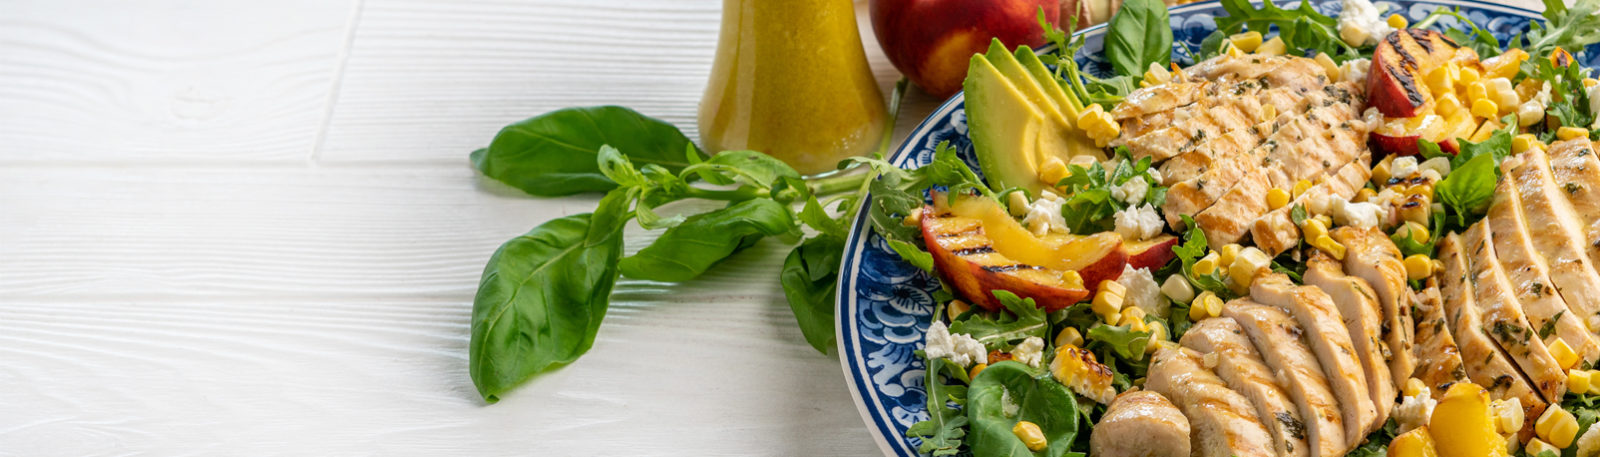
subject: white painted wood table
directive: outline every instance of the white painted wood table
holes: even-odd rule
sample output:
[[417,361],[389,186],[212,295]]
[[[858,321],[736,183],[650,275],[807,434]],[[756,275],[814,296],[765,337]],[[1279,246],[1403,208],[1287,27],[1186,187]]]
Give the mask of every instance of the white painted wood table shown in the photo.
[[[569,105],[622,104],[694,131],[695,111],[714,51],[719,0],[216,0],[210,1],[0,0],[0,456],[171,455],[877,455],[846,387],[835,355],[820,355],[804,343],[775,281],[784,247],[764,242],[693,283],[672,286],[623,280],[593,350],[575,364],[535,380],[494,406],[481,402],[465,370],[471,300],[484,262],[498,244],[546,220],[594,208],[595,198],[534,199],[476,178],[465,157],[507,123]],[[939,102],[913,91],[900,120],[899,137]],[[897,78],[862,21],[866,50],[885,89]],[[631,229],[629,249],[641,248],[650,235]]]

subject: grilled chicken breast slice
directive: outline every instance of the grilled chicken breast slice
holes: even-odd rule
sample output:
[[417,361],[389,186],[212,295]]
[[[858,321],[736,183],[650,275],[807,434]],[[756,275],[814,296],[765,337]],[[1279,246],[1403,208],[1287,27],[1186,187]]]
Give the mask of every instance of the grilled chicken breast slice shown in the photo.
[[[1121,145],[1127,147],[1131,156],[1135,158],[1151,157],[1156,163],[1180,154],[1195,150],[1210,139],[1219,137],[1226,132],[1244,129],[1259,122],[1261,107],[1253,98],[1241,97],[1210,106],[1191,105],[1175,115],[1170,124],[1139,135],[1126,137]],[[1190,113],[1185,109],[1194,107],[1196,112]]]
[[1163,395],[1179,406],[1190,423],[1191,455],[1198,457],[1270,457],[1275,455],[1272,440],[1264,425],[1256,418],[1254,408],[1245,397],[1227,387],[1223,381],[1202,364],[1200,354],[1186,348],[1166,346],[1157,350],[1147,373],[1146,388]]
[[1148,390],[1126,392],[1117,396],[1108,406],[1099,423],[1094,425],[1090,439],[1091,454],[1100,457],[1189,457],[1191,453],[1191,429],[1189,421],[1173,403],[1161,394]]
[[1306,262],[1306,269],[1302,277],[1306,285],[1319,288],[1330,297],[1337,308],[1340,318],[1352,344],[1356,356],[1360,362],[1377,416],[1376,423],[1379,427],[1388,418],[1397,398],[1399,383],[1393,380],[1381,348],[1380,334],[1381,318],[1377,295],[1364,281],[1344,274],[1340,263],[1319,250],[1314,250]]
[[1304,208],[1311,202],[1327,198],[1331,195],[1343,200],[1348,200],[1355,195],[1370,177],[1370,152],[1362,154],[1357,160],[1346,164],[1322,182],[1317,183],[1283,207],[1271,211],[1256,220],[1250,228],[1252,242],[1270,255],[1275,256],[1298,245],[1302,235],[1291,214],[1294,207],[1298,206]]
[[[1494,399],[1517,398],[1523,406],[1525,417],[1539,417],[1547,407],[1545,400],[1519,371],[1507,355],[1491,339],[1485,330],[1475,298],[1476,292],[1467,260],[1466,245],[1459,234],[1450,233],[1440,239],[1437,247],[1439,259],[1445,268],[1438,274],[1443,307],[1451,334],[1457,343],[1467,376],[1474,383],[1485,387]],[[1526,421],[1520,436],[1525,438],[1531,434],[1534,423]]]
[[1414,294],[1416,329],[1416,338],[1415,355],[1418,362],[1417,368],[1413,376],[1429,386],[1432,397],[1437,400],[1441,398],[1451,384],[1468,380],[1459,349],[1451,333],[1444,313],[1443,300],[1436,278],[1430,278],[1427,288]]
[[1298,408],[1278,382],[1275,375],[1267,366],[1237,323],[1232,318],[1218,317],[1203,320],[1194,324],[1181,339],[1181,345],[1206,355],[1202,360],[1208,364],[1215,363],[1211,368],[1229,387],[1245,396],[1255,406],[1258,419],[1266,425],[1278,455],[1286,457],[1303,457],[1311,455],[1307,444],[1306,427]]
[[1278,308],[1264,305],[1245,299],[1237,299],[1224,305],[1223,315],[1236,321],[1250,339],[1268,367],[1277,374],[1277,379],[1297,405],[1306,426],[1307,442],[1316,456],[1342,456],[1353,447],[1345,437],[1344,418],[1340,410],[1340,405],[1333,393],[1314,354],[1303,341],[1304,331],[1289,314]]
[[1522,371],[1536,390],[1549,402],[1559,402],[1566,389],[1565,371],[1550,354],[1538,336],[1537,331],[1527,320],[1520,303],[1513,294],[1510,282],[1497,261],[1492,236],[1486,225],[1480,222],[1468,229],[1464,237],[1468,247],[1467,255],[1470,277],[1474,282],[1476,293],[1474,297],[1480,309],[1482,319],[1490,337],[1499,344]]
[[1535,147],[1505,160],[1501,166],[1507,184],[1516,190],[1528,232],[1541,234],[1531,240],[1534,247],[1544,257],[1550,280],[1570,308],[1583,316],[1591,331],[1600,330],[1600,303],[1600,277],[1585,250],[1593,244],[1586,244],[1582,229],[1584,225],[1562,186],[1555,181],[1548,158],[1544,151]]
[[[1559,339],[1569,345],[1584,361],[1592,362],[1600,357],[1600,347],[1581,319],[1585,314],[1570,308],[1549,278],[1549,270],[1533,241],[1535,237],[1526,225],[1520,198],[1511,181],[1501,181],[1497,186],[1485,222],[1494,244],[1494,253],[1507,278],[1516,298],[1532,327],[1539,330],[1539,337],[1547,347]],[[1504,170],[1504,175],[1510,175],[1510,170]]]
[[1298,286],[1286,276],[1280,273],[1257,274],[1250,287],[1250,295],[1256,302],[1281,308],[1289,312],[1304,331],[1304,340],[1317,358],[1332,391],[1340,401],[1344,419],[1345,440],[1350,443],[1360,443],[1370,431],[1380,428],[1386,417],[1378,417],[1373,401],[1375,392],[1367,386],[1365,371],[1358,357],[1348,332],[1330,296],[1315,286]]
[[[1587,222],[1582,228],[1583,240],[1591,264],[1600,265],[1600,232],[1600,159],[1596,155],[1596,145],[1584,139],[1575,139],[1552,144],[1548,153],[1553,178],[1565,193],[1567,202],[1572,206],[1579,220]],[[1600,329],[1600,325],[1590,322],[1590,328]],[[1590,317],[1596,314],[1585,314]]]
[[1407,277],[1399,250],[1385,234],[1376,228],[1360,229],[1349,227],[1341,227],[1331,231],[1331,237],[1346,247],[1346,255],[1343,262],[1345,272],[1366,282],[1377,294],[1383,321],[1380,331],[1392,378],[1397,383],[1403,383],[1415,369],[1415,361],[1412,356],[1412,348],[1414,340],[1414,327],[1406,297],[1410,293]]

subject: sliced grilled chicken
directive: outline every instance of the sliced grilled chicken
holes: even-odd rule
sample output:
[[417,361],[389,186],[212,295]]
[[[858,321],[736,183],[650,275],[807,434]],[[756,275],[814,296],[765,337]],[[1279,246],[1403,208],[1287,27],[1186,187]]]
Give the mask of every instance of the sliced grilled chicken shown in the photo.
[[1476,290],[1475,299],[1480,309],[1485,328],[1489,334],[1519,367],[1535,389],[1549,402],[1559,402],[1565,391],[1565,371],[1550,354],[1538,337],[1537,331],[1527,320],[1519,302],[1513,294],[1510,282],[1496,260],[1492,235],[1485,224],[1479,223],[1469,228],[1464,236],[1468,250],[1469,273]]
[[1528,232],[1540,234],[1532,239],[1534,247],[1544,257],[1550,280],[1571,309],[1583,315],[1591,331],[1600,330],[1600,306],[1600,277],[1585,250],[1587,245],[1582,230],[1585,224],[1579,220],[1576,210],[1563,189],[1555,182],[1547,155],[1539,148],[1531,148],[1520,154],[1507,158],[1501,165],[1506,182],[1517,191]]
[[1275,455],[1271,439],[1264,425],[1256,418],[1253,407],[1245,397],[1227,387],[1221,379],[1202,365],[1201,355],[1189,349],[1178,347],[1163,347],[1155,353],[1147,374],[1146,388],[1163,395],[1179,406],[1190,423],[1191,455],[1198,457],[1269,457]]
[[[1445,268],[1438,275],[1445,314],[1452,335],[1456,340],[1467,376],[1474,383],[1485,387],[1495,399],[1517,398],[1523,406],[1525,417],[1538,418],[1548,405],[1538,391],[1518,370],[1510,358],[1490,338],[1480,316],[1481,312],[1476,302],[1476,291],[1467,260],[1466,245],[1459,234],[1451,233],[1438,241],[1438,258]],[[1526,420],[1521,436],[1527,437],[1535,424]]]
[[1264,305],[1245,299],[1238,299],[1225,304],[1223,314],[1237,322],[1262,356],[1265,364],[1277,374],[1278,380],[1299,408],[1306,427],[1307,442],[1316,456],[1342,456],[1353,447],[1345,437],[1344,418],[1340,410],[1340,405],[1333,393],[1314,354],[1303,341],[1304,331],[1289,314],[1278,308]]
[[1349,227],[1340,227],[1331,232],[1331,237],[1346,247],[1346,255],[1343,262],[1345,272],[1366,282],[1377,294],[1384,322],[1379,330],[1384,344],[1392,379],[1398,384],[1403,383],[1415,369],[1415,361],[1412,356],[1414,337],[1413,322],[1405,298],[1410,292],[1400,251],[1385,234],[1376,228],[1360,229]]
[[1159,162],[1183,153],[1196,150],[1209,140],[1220,137],[1225,133],[1245,129],[1260,121],[1262,107],[1255,97],[1238,97],[1216,103],[1194,104],[1176,110],[1168,124],[1147,132],[1122,136],[1120,145],[1127,147],[1133,158],[1151,157],[1153,161]]
[[1280,273],[1257,274],[1250,287],[1250,297],[1260,303],[1281,308],[1289,312],[1304,331],[1304,340],[1316,356],[1333,393],[1339,398],[1344,420],[1345,442],[1358,443],[1371,431],[1381,427],[1386,417],[1380,418],[1373,403],[1375,392],[1367,387],[1365,372],[1338,311],[1329,295],[1315,286],[1298,286],[1286,276]]
[[1189,421],[1179,409],[1165,397],[1155,391],[1143,390],[1127,392],[1117,396],[1108,406],[1099,423],[1094,425],[1090,439],[1091,454],[1100,457],[1189,457],[1191,453],[1191,429]]
[[1306,270],[1302,277],[1305,284],[1319,288],[1330,297],[1336,306],[1345,330],[1349,336],[1356,356],[1360,362],[1377,416],[1376,423],[1380,426],[1389,416],[1397,397],[1399,383],[1393,381],[1383,353],[1380,338],[1381,315],[1376,293],[1364,281],[1344,274],[1340,263],[1319,250],[1315,250],[1306,261]]
[[1202,361],[1209,365],[1215,363],[1211,368],[1229,387],[1245,396],[1255,406],[1258,419],[1266,425],[1278,455],[1286,457],[1302,457],[1311,455],[1307,443],[1306,426],[1297,407],[1276,380],[1276,376],[1265,364],[1237,323],[1231,318],[1220,317],[1203,320],[1194,324],[1181,339],[1182,345],[1205,355]]
[[[1588,222],[1586,226],[1582,227],[1584,244],[1592,265],[1600,265],[1600,232],[1600,159],[1596,156],[1595,144],[1582,138],[1554,143],[1548,152],[1553,179],[1561,187],[1579,220]],[[1600,325],[1591,325],[1591,328],[1600,329]]]
[[1219,249],[1224,245],[1239,242],[1257,215],[1263,214],[1268,210],[1265,195],[1271,187],[1265,174],[1254,173],[1245,176],[1226,194],[1209,208],[1193,215],[1196,225],[1205,233],[1208,242],[1213,249]]
[[1362,154],[1356,161],[1346,164],[1330,177],[1315,185],[1283,207],[1269,212],[1256,220],[1251,227],[1251,238],[1257,247],[1274,256],[1298,245],[1302,233],[1292,220],[1291,212],[1296,205],[1304,208],[1311,202],[1327,198],[1331,195],[1343,200],[1349,200],[1363,187],[1370,177],[1370,152]]
[[1528,321],[1546,347],[1558,340],[1563,341],[1578,353],[1584,361],[1593,362],[1600,354],[1600,347],[1580,318],[1586,314],[1570,309],[1549,278],[1549,270],[1533,241],[1535,237],[1526,226],[1519,195],[1511,181],[1501,181],[1496,187],[1491,206],[1485,219],[1494,244],[1493,250]]
[[1415,353],[1418,363],[1417,368],[1413,376],[1429,387],[1433,398],[1440,399],[1452,383],[1468,380],[1459,349],[1451,333],[1444,312],[1442,295],[1436,280],[1431,278],[1427,288],[1415,294],[1416,344]]

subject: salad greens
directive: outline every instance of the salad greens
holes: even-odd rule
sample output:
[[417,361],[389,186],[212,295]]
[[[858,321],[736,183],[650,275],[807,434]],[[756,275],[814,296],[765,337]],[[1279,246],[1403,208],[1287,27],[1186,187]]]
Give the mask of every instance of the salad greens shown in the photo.
[[[930,417],[909,427],[906,432],[907,436],[918,438],[922,441],[918,452],[936,456],[945,456],[958,454],[964,443],[969,417],[960,408],[966,405],[969,391],[967,384],[971,383],[968,373],[961,367],[948,359],[929,359],[924,377],[924,385],[927,400],[926,407]],[[946,377],[960,383],[945,383]]]
[[[1113,214],[1117,211],[1141,204],[1148,204],[1158,208],[1164,204],[1168,188],[1155,183],[1155,179],[1151,178],[1152,160],[1149,156],[1133,160],[1125,147],[1118,147],[1115,153],[1116,165],[1108,174],[1101,162],[1095,162],[1087,167],[1077,164],[1069,165],[1070,174],[1058,183],[1058,187],[1066,189],[1065,204],[1063,214],[1071,233],[1095,233],[1114,230]],[[1136,178],[1144,179],[1148,188],[1143,199],[1133,204],[1113,198],[1113,190]]]
[[[675,127],[662,121],[644,116],[628,108],[613,106],[599,106],[558,110],[509,125],[500,131],[488,147],[472,152],[470,157],[474,167],[489,177],[536,196],[550,197],[611,190],[618,185],[602,173],[597,165],[597,156],[603,144],[628,151],[628,157],[636,163],[656,165],[671,173],[688,166],[684,151],[693,147],[687,137]],[[695,148],[690,156],[697,157],[704,155]]]
[[[1069,454],[1079,427],[1075,396],[1062,384],[1026,365],[1011,360],[994,364],[983,370],[973,379],[967,392],[967,416],[971,425],[970,445],[974,455],[995,456],[1040,455],[1057,457]],[[1032,422],[1040,428],[1047,440],[1047,447],[1037,454],[1030,450],[1012,430],[1020,421]]]
[[1309,50],[1326,54],[1336,62],[1363,57],[1370,57],[1370,52],[1345,43],[1340,36],[1336,19],[1317,12],[1309,0],[1302,0],[1298,8],[1287,9],[1276,6],[1271,0],[1264,1],[1259,9],[1253,7],[1249,0],[1221,0],[1221,4],[1228,14],[1216,17],[1217,29],[1202,47],[1202,54],[1208,57],[1220,54],[1222,41],[1226,36],[1240,32],[1246,28],[1260,32],[1264,35],[1275,27],[1291,55],[1305,55]]
[[1103,51],[1117,74],[1138,78],[1154,63],[1164,68],[1170,63],[1173,36],[1166,4],[1159,0],[1130,0],[1125,2],[1109,22]]

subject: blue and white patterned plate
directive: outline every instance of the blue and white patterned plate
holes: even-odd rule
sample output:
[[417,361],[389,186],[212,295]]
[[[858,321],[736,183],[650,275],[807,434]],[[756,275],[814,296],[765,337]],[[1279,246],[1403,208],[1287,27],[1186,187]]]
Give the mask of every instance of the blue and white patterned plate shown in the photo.
[[[939,288],[938,280],[900,259],[877,234],[871,231],[864,207],[856,221],[845,251],[837,299],[838,343],[848,382],[861,414],[886,456],[916,457],[919,440],[905,437],[906,428],[928,417],[923,386],[924,365],[913,353],[921,347],[934,307],[931,293]],[[915,129],[889,161],[903,168],[917,168],[931,161],[936,145],[945,140],[958,148],[960,156],[976,170],[977,164],[967,132],[963,94],[957,94],[937,109]],[[1401,12],[1414,23],[1441,6],[1460,7],[1468,17],[1503,41],[1527,28],[1529,21],[1541,18],[1535,11],[1469,0],[1401,1],[1375,2],[1389,11]],[[1174,7],[1170,14],[1174,35],[1173,57],[1182,65],[1190,64],[1180,46],[1198,50],[1202,40],[1215,30],[1214,16],[1226,13],[1216,1]],[[1088,39],[1076,59],[1084,69],[1100,76],[1111,72],[1101,53],[1105,28],[1102,24],[1079,32]],[[1594,68],[1600,60],[1600,44],[1577,56],[1584,66]],[[1320,12],[1334,17],[1342,9],[1339,0],[1314,0]],[[1459,23],[1447,16],[1439,24],[1453,27]],[[1278,0],[1279,5],[1298,5],[1298,1]]]

